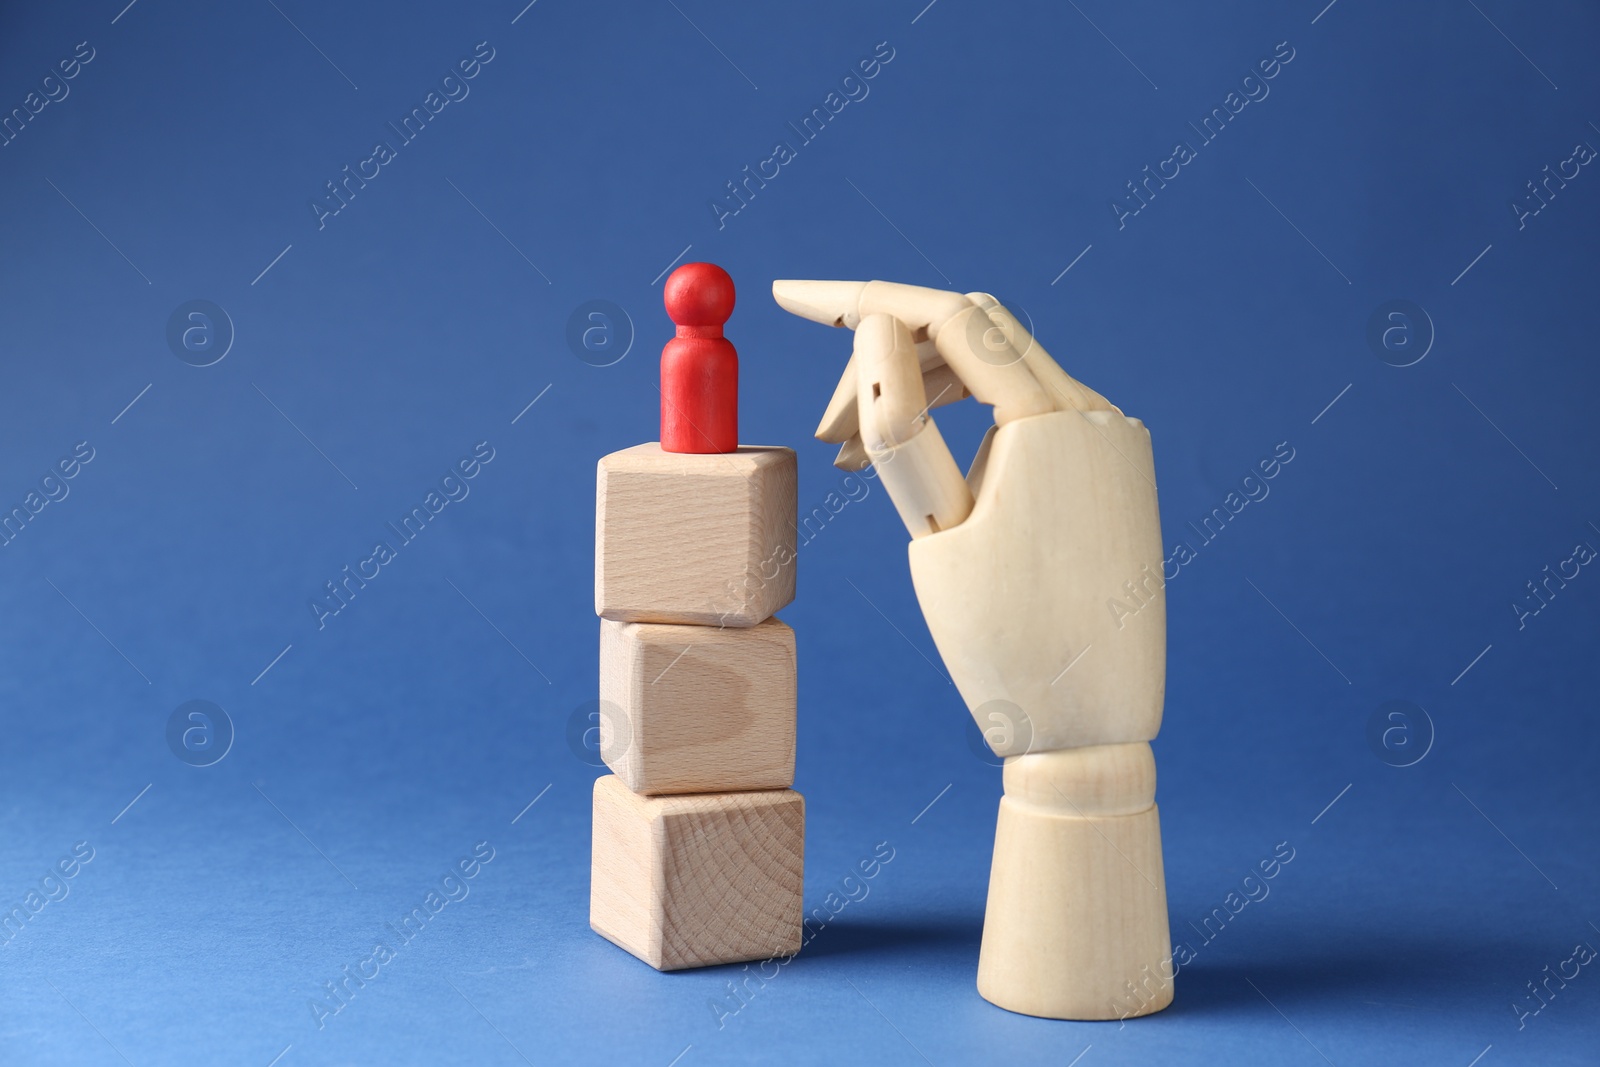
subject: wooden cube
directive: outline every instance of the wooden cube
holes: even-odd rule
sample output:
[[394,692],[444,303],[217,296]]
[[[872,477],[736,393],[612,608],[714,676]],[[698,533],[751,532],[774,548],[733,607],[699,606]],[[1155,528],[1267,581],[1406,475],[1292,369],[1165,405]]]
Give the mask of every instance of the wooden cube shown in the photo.
[[591,883],[591,926],[596,932],[661,971],[792,955],[801,947],[804,832],[804,798],[792,790],[658,797],[638,797],[615,775],[598,778],[594,787]]
[[664,452],[656,442],[605,455],[598,463],[595,594],[597,615],[619,621],[752,627],[794,599],[797,483],[795,452],[787,448],[747,446],[726,454],[681,454]]
[[793,783],[796,733],[796,660],[794,631],[775,617],[746,629],[601,620],[600,698],[610,706],[601,723],[601,751],[609,768],[634,792],[648,795],[782,789]]

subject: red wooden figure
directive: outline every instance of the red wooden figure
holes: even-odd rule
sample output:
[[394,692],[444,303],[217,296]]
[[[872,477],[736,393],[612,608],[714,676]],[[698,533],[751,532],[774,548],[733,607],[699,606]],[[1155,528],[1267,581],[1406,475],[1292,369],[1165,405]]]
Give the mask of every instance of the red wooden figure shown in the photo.
[[675,337],[664,346],[661,361],[661,446],[664,451],[676,453],[730,453],[738,448],[738,361],[735,346],[724,337],[722,328],[734,308],[735,292],[731,277],[721,268],[710,263],[687,263],[674,270],[664,285],[664,304],[669,317],[677,326]]

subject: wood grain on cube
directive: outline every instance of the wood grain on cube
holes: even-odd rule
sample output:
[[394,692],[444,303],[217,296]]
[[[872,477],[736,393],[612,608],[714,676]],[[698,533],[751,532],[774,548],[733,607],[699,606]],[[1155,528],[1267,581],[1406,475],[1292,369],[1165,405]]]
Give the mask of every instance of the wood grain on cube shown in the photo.
[[598,463],[595,592],[597,614],[611,620],[744,627],[754,626],[791,601],[794,595],[797,492],[796,459],[792,449],[743,445],[733,453],[704,455],[667,453],[656,442],[609,454]]
[[610,768],[633,792],[650,795],[786,788],[793,783],[796,728],[796,659],[794,630],[773,617],[746,629],[601,620],[600,697],[610,707],[601,724],[601,750]]
[[594,791],[591,885],[591,926],[595,931],[652,966],[663,971],[791,955],[799,950],[801,939],[804,836],[804,799],[792,790],[656,797],[636,796],[615,775],[597,779]]

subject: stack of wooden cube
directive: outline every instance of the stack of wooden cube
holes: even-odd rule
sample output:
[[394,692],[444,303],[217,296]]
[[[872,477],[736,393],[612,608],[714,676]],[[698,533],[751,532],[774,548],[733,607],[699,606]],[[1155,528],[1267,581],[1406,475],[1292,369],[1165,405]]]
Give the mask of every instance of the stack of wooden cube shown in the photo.
[[595,781],[590,924],[595,931],[661,971],[790,955],[801,947],[804,799],[793,789],[797,694],[794,632],[772,615],[795,595],[796,454],[784,447],[746,447],[718,454],[675,454],[652,442],[607,455],[597,467],[596,609],[601,618],[601,753],[612,774]]

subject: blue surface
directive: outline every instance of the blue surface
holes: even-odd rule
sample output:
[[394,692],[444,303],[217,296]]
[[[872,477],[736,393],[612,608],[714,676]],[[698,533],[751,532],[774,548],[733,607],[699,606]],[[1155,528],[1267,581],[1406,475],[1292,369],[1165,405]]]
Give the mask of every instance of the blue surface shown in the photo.
[[[0,949],[5,1064],[716,1063],[1594,1063],[1600,980],[1586,965],[1539,1012],[1527,987],[1600,938],[1594,656],[1600,577],[1584,567],[1534,616],[1511,607],[1581,542],[1600,547],[1594,352],[1600,176],[1584,163],[1536,216],[1507,206],[1581,142],[1600,147],[1593,7],[1477,2],[1062,6],[637,4],[312,4],[13,4],[0,35],[0,108],[52,94],[0,150],[5,229],[0,504],[38,509],[0,551],[0,900],[36,908]],[[802,507],[820,503],[841,479],[810,432],[844,361],[848,338],[782,314],[765,294],[772,277],[861,277],[991,291],[1025,313],[1063,365],[1153,428],[1166,543],[1197,548],[1171,584],[1167,724],[1156,744],[1172,929],[1197,948],[1167,1013],[1123,1026],[1024,1019],[981,1001],[973,983],[1000,775],[968,749],[965,712],[942,674],[907,580],[902,531],[881,490],[852,503],[801,551],[799,599],[782,613],[801,638],[799,787],[809,799],[806,900],[815,907],[882,841],[894,857],[802,954],[730,1017],[712,1007],[740,967],[660,976],[587,930],[589,766],[568,747],[568,723],[596,693],[590,568],[594,460],[654,435],[656,355],[669,332],[656,279],[680,256],[722,263],[742,288],[729,331],[743,355],[743,438],[799,450]],[[494,457],[322,628],[308,604],[482,442]],[[722,228],[709,202],[835,89],[857,96]],[[433,890],[449,902],[320,1028],[310,1004]],[[567,345],[568,317],[591,299],[625,308],[638,336],[620,363],[593,367]],[[167,745],[168,718],[191,699],[222,706],[236,735],[214,766],[185,766]],[[224,308],[236,337],[217,355],[168,346],[168,318],[193,299]],[[1295,858],[1207,944],[1192,927],[1283,841]],[[1208,544],[1191,529],[1284,441],[1295,458]],[[1195,154],[1136,216],[1109,204],[1182,138]],[[309,205],[382,138],[398,146],[335,215]],[[1369,345],[1368,318],[1389,300],[1412,301],[1411,328]],[[970,455],[985,416],[971,407],[939,413],[948,440]],[[1191,128],[1236,90],[1253,97],[1209,145]],[[436,88],[446,102],[409,144],[389,129]],[[882,41],[893,54],[868,83],[842,81]],[[1425,708],[1387,736],[1390,700]],[[81,441],[94,458],[40,483]],[[443,881],[479,841],[493,859]],[[41,81],[87,41],[71,81]],[[1271,81],[1243,80],[1280,45]]]

